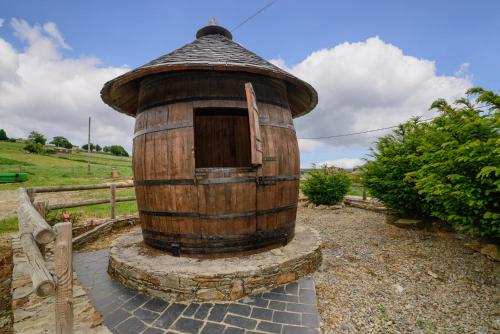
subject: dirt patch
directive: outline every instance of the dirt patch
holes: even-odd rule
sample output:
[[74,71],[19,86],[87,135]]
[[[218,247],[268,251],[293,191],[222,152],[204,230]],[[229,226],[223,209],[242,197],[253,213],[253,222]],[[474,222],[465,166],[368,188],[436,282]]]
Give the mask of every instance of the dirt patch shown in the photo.
[[127,225],[123,226],[113,227],[110,232],[107,233],[100,236],[98,239],[83,246],[78,249],[78,252],[90,252],[106,248],[110,248],[113,241],[122,235],[127,233],[137,225]]
[[16,215],[17,209],[17,192],[14,190],[2,190],[4,191],[0,191],[0,219],[8,218]]
[[13,264],[12,259],[11,234],[2,234],[0,237],[0,333],[12,333],[13,331],[12,327],[11,296],[10,290],[11,286],[11,280]]
[[[84,199],[88,199],[88,191],[72,191],[70,192],[46,193],[37,194],[35,197],[35,201],[47,201],[52,204],[57,204],[71,202],[77,200]],[[14,216],[16,216],[17,212],[18,200],[17,190],[2,190],[0,193],[0,219],[8,218]]]
[[315,276],[323,333],[496,333],[500,328],[499,294],[500,268],[498,263],[465,247],[468,237],[459,234],[403,229],[384,223],[384,214],[353,208],[347,208],[334,211],[300,208],[297,216],[300,222],[313,226],[322,233],[324,263]]

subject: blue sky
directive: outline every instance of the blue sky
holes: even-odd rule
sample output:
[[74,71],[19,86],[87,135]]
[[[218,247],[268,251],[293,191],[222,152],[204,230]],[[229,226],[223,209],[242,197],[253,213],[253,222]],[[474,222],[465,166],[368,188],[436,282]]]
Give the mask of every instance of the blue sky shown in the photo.
[[[405,56],[435,64],[433,77],[443,78],[456,77],[468,81],[450,85],[456,89],[472,85],[495,90],[500,89],[500,1],[292,1],[278,0],[272,6],[233,33],[235,40],[266,59],[273,60],[319,87],[337,87],[345,80],[357,74],[348,72],[341,77],[324,79],[308,76],[314,69],[307,68],[304,62],[312,53],[324,49],[330,50],[329,59],[317,60],[318,66],[334,67],[342,50],[334,47],[346,42],[351,52],[367,50],[368,58],[383,49],[378,57],[388,59],[383,52],[395,53],[393,46]],[[210,17],[216,17],[220,24],[230,29],[270,1],[93,1],[17,1],[0,2],[0,18],[5,20],[0,32],[0,37],[20,54],[29,46],[9,23],[12,18],[22,19],[32,27],[49,22],[55,23],[64,40],[71,48],[57,47],[61,58],[68,59],[97,58],[102,62],[95,67],[118,68],[124,65],[133,68],[192,41],[197,29],[206,24]],[[351,122],[347,115],[331,117],[332,126],[312,128],[305,123],[321,123],[323,118],[310,116],[299,122],[297,128],[299,137],[334,134],[370,129],[374,126],[387,125],[389,121],[399,121],[417,112],[404,103],[398,106],[404,111],[400,118],[388,117],[387,122],[363,122],[351,127],[361,116],[347,98],[341,105],[333,101],[319,106],[322,110],[318,114],[350,112],[353,116]],[[331,140],[302,151],[302,161],[309,162],[361,157],[367,152],[368,142],[365,138],[360,145],[338,144]],[[364,104],[361,108],[369,115],[384,119],[383,107]],[[329,89],[319,90],[321,101],[330,101]],[[449,89],[441,93],[447,97],[456,97],[456,92]],[[424,94],[421,106],[428,105],[429,96]],[[413,62],[405,60],[401,66],[412,66]],[[380,42],[366,42],[377,35]],[[389,82],[388,87],[398,87],[398,82]],[[359,63],[352,69],[364,68],[364,63]],[[408,73],[418,72],[420,68],[416,67]],[[427,89],[433,90],[425,79]],[[387,77],[399,76],[388,73]],[[413,109],[418,104],[411,102]]]

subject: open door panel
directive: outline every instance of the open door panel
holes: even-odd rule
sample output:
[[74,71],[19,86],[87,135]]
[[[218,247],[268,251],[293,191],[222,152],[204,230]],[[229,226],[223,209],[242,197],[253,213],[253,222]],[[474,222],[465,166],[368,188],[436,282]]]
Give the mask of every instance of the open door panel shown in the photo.
[[259,113],[257,105],[256,96],[253,87],[251,83],[245,83],[245,89],[248,109],[248,113],[250,132],[251,156],[251,165],[258,166],[262,165],[262,146],[260,128],[259,117]]

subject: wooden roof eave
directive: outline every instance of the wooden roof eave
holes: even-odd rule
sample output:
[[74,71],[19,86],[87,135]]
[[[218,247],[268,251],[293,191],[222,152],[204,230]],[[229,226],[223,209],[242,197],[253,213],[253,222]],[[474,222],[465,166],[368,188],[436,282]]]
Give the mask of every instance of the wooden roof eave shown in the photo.
[[[196,64],[178,63],[180,64],[158,65],[143,67],[128,72],[106,83],[101,91],[101,96],[103,101],[114,109],[125,114],[135,117],[136,113],[139,87],[138,86],[138,79],[155,74],[168,72],[194,70],[224,71],[231,72],[244,72],[266,76],[283,80],[287,83],[287,87],[292,115],[296,118],[304,115],[311,111],[316,105],[318,101],[317,93],[311,85],[291,75],[284,72],[273,71],[268,69],[264,69],[254,66],[251,67],[238,64],[214,64],[208,63]],[[130,97],[125,101],[125,96]]]

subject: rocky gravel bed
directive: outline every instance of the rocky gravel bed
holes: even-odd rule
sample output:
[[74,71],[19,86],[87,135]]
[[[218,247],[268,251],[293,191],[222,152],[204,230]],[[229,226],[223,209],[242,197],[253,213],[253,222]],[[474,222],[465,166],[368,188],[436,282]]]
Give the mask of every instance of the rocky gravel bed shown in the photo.
[[465,247],[468,238],[462,234],[403,229],[384,223],[384,214],[353,208],[347,208],[333,211],[299,208],[298,222],[310,225],[320,231],[323,243],[323,264],[319,271],[314,275],[319,303],[323,333],[498,333],[500,329],[500,264]]

